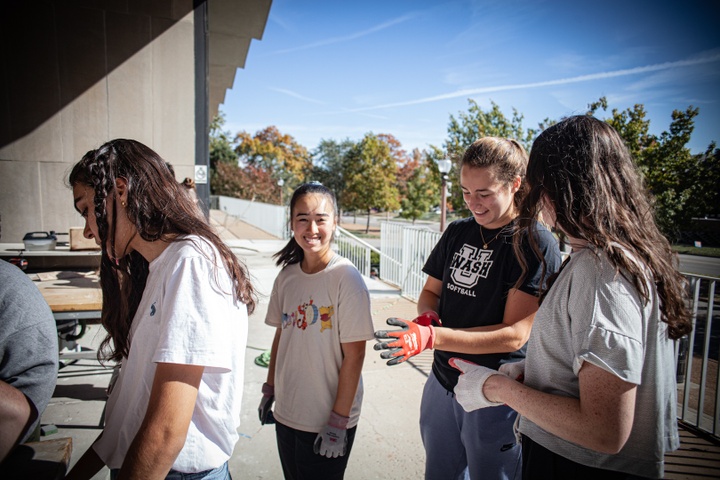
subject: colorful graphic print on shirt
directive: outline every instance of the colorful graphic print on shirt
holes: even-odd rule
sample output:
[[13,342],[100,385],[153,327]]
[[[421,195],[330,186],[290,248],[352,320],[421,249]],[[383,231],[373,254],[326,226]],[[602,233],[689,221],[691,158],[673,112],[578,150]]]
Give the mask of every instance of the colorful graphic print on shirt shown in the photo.
[[334,313],[334,305],[317,307],[312,298],[309,301],[298,306],[295,311],[282,314],[282,328],[295,327],[304,330],[309,326],[315,325],[319,319],[320,325],[320,332],[332,328],[332,317]]
[[493,252],[492,250],[484,250],[468,244],[464,244],[458,252],[454,253],[452,262],[450,266],[451,274],[451,282],[448,282],[446,288],[460,294],[472,297],[476,296],[472,288],[476,286],[480,278],[486,278],[490,272],[493,262],[490,258]]

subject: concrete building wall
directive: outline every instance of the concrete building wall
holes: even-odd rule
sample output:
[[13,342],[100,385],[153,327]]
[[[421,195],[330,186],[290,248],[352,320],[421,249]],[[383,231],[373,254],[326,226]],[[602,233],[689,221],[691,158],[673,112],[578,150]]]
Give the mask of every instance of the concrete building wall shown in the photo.
[[194,21],[192,0],[108,1],[37,1],[13,2],[12,7],[4,11],[0,36],[1,49],[0,102],[0,213],[1,243],[19,243],[26,232],[55,230],[66,233],[70,227],[82,225],[82,218],[74,211],[71,193],[65,183],[70,168],[88,151],[113,138],[133,138],[145,143],[174,165],[178,180],[194,175],[195,153],[195,87]]

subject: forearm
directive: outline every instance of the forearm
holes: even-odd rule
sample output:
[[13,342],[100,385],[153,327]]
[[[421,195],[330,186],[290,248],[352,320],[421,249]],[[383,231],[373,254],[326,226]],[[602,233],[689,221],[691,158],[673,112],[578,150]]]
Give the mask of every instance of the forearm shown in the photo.
[[439,298],[436,294],[432,292],[427,289],[423,289],[420,294],[418,299],[417,306],[417,311],[419,315],[420,315],[426,312],[431,311],[438,313],[439,307]]
[[268,370],[266,380],[266,384],[274,386],[274,382],[276,363],[276,358],[280,339],[281,333],[281,329],[277,328],[272,344],[271,349],[271,355],[270,360],[268,366]]
[[86,450],[86,451],[76,463],[65,478],[65,480],[83,480],[90,479],[102,469],[106,465],[97,454],[92,446]]
[[491,325],[466,329],[455,329],[443,327],[436,327],[433,349],[459,353],[474,354],[483,354],[513,352],[519,349],[527,342],[528,336],[524,328],[502,324]]
[[0,461],[5,458],[21,439],[29,424],[33,422],[37,415],[37,413],[30,401],[21,391],[3,381],[0,381],[0,426]]
[[184,444],[187,432],[177,432],[170,428],[148,426],[147,428],[140,428],[127,454],[120,472],[119,480],[140,478],[147,479],[164,479],[167,475]]
[[[342,416],[349,417],[357,390],[364,361],[365,351],[365,342],[353,342],[354,348],[348,349],[347,344],[343,344],[344,356],[339,373],[339,379],[337,392],[335,402],[333,406],[333,411]],[[359,349],[357,344],[362,344]]]
[[191,422],[204,367],[193,365],[158,363],[157,366],[147,410],[141,426],[136,435],[124,460],[120,473],[119,479],[164,479],[184,445]]
[[502,318],[500,322],[495,324],[462,329],[437,328],[434,348],[445,351],[472,354],[482,354],[514,352],[521,348],[529,339],[535,314],[538,308],[538,301],[536,296],[512,288],[508,293]]
[[589,400],[546,393],[524,385],[503,375],[493,375],[484,383],[483,392],[488,400],[505,403],[521,415],[551,434],[590,449],[605,453],[613,454],[618,452],[626,442],[632,425],[634,406],[634,389],[630,397],[618,398],[618,402],[600,404]]

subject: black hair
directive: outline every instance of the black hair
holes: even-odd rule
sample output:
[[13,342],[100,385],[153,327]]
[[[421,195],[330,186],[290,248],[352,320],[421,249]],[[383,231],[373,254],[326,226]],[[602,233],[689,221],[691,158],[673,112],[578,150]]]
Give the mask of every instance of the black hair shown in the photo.
[[[290,203],[290,223],[292,226],[293,211],[298,200],[305,195],[314,194],[324,195],[331,200],[333,207],[333,212],[336,218],[338,215],[336,198],[333,191],[316,181],[312,181],[301,185],[294,191]],[[300,262],[304,259],[304,252],[292,236],[285,247],[272,257],[276,259],[276,265],[283,267]]]

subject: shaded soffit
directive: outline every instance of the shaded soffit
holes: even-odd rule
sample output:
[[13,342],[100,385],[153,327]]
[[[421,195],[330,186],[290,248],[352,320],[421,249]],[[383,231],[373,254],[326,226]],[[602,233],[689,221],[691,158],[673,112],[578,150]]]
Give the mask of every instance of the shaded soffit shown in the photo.
[[251,41],[261,39],[266,25],[272,1],[268,0],[207,0],[208,22],[208,106],[210,119],[217,115],[220,104],[224,102],[226,91],[233,86],[237,68],[244,68]]
[[192,11],[195,5],[207,4],[207,75],[208,111],[210,120],[215,116],[228,88],[232,88],[237,69],[244,67],[252,39],[262,39],[272,0],[156,0],[149,2],[142,0],[75,0],[71,2],[60,0],[45,1],[9,0],[3,4],[3,13],[0,17],[0,127],[0,148],[29,134],[148,44],[157,38]]

